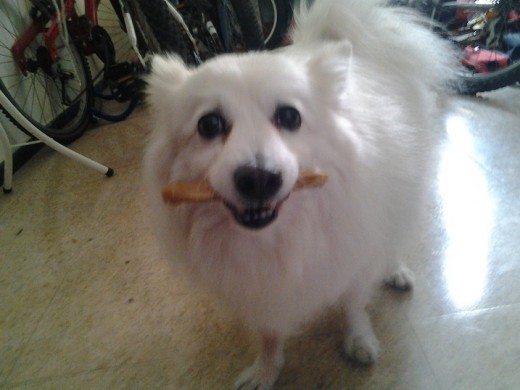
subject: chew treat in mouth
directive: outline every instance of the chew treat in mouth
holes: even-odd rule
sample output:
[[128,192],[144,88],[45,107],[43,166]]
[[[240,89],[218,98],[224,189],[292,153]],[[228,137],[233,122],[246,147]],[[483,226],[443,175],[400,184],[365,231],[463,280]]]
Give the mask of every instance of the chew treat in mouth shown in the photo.
[[[220,199],[219,195],[214,190],[206,180],[198,180],[200,181],[177,182],[172,183],[163,189],[162,196],[165,203],[170,203],[174,205],[182,203],[208,202]],[[299,176],[294,187],[294,191],[299,189],[320,187],[324,185],[329,178],[326,174],[316,171],[302,171]]]

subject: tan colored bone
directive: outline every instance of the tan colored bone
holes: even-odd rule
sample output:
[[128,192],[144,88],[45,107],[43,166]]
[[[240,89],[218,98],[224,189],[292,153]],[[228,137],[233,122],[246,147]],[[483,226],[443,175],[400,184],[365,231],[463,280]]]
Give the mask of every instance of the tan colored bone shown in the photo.
[[[212,201],[220,199],[219,195],[214,190],[206,180],[198,180],[200,181],[182,182],[176,182],[172,183],[162,190],[162,196],[165,203],[170,203],[174,205],[182,203],[191,203]],[[294,190],[309,188],[321,187],[327,182],[328,178],[326,174],[316,171],[303,171],[298,178],[294,187]]]

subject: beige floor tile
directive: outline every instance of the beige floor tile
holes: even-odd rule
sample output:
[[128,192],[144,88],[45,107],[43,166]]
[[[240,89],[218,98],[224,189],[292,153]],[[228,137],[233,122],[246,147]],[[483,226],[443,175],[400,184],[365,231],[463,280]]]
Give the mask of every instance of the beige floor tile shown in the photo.
[[[125,189],[125,180],[135,180],[139,173],[131,175],[130,167],[139,172],[142,146],[140,142],[144,137],[145,130],[134,125],[122,124],[108,128],[102,127],[85,135],[77,144],[79,150],[86,145],[99,143],[99,139],[118,140],[132,158],[121,158],[126,155],[121,151],[117,166],[123,169],[114,177],[109,179],[74,162],[69,161],[53,151],[44,149],[15,175],[14,192],[0,198],[0,246],[3,252],[0,279],[0,294],[2,298],[2,314],[0,320],[3,341],[0,347],[0,355],[5,357],[0,365],[0,378],[5,376],[17,359],[17,354],[36,328],[44,312],[55,295],[65,276],[75,265],[77,255],[83,250],[84,246],[98,237],[99,226],[114,230],[114,225],[107,221],[115,219],[111,212],[126,211],[130,215],[136,211],[128,208],[129,202],[124,200],[125,195],[133,197],[143,189],[137,186],[134,195],[131,189]],[[109,135],[102,136],[101,131],[106,131]],[[92,150],[101,149],[93,146]],[[122,206],[118,211],[116,205]],[[104,212],[108,207],[110,212]]]
[[334,310],[307,328],[304,333],[288,341],[286,348],[286,364],[277,383],[277,388],[288,389],[439,389],[437,381],[414,330],[401,310],[402,302],[412,298],[409,293],[402,294],[384,288],[379,291],[369,309],[376,334],[379,340],[381,349],[379,358],[373,366],[363,366],[349,361],[342,349],[343,337],[343,327],[341,310]]
[[520,339],[518,335],[520,320],[520,304],[489,309],[466,312],[448,315],[420,322],[414,325],[429,360],[443,389],[516,389],[520,381],[520,371],[518,367],[518,358],[520,354]]
[[181,390],[204,389],[224,390],[232,388],[228,373],[230,365],[228,362],[229,356],[223,353],[219,355],[210,355],[218,362],[218,369],[210,366],[203,366],[204,358],[195,366],[191,366],[184,360],[182,355],[163,360],[156,360],[144,363],[127,364],[117,367],[89,371],[68,376],[62,375],[55,377],[33,380],[7,386],[8,389],[40,389],[44,390],[67,389],[101,390],[124,389],[177,389]]

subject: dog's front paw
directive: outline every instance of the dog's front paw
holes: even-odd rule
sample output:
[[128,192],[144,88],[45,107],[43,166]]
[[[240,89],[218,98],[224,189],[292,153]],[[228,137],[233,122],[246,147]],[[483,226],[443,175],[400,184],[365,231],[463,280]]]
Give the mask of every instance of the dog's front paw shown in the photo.
[[415,282],[415,278],[413,273],[407,266],[401,265],[396,268],[393,273],[388,276],[385,280],[385,284],[395,289],[403,291],[407,291],[413,289],[413,287]]
[[262,336],[262,348],[253,365],[242,372],[235,383],[235,388],[242,390],[267,390],[271,389],[275,382],[284,363],[283,350],[283,339],[271,333],[264,333]]
[[371,364],[375,362],[379,354],[379,343],[376,337],[372,335],[361,336],[361,335],[353,336],[355,335],[347,335],[345,339],[345,351],[349,358],[354,361],[361,364],[366,365]]
[[278,376],[279,369],[275,369],[266,367],[263,367],[259,364],[256,361],[253,365],[242,372],[235,383],[235,389],[240,390],[267,390],[271,389]]

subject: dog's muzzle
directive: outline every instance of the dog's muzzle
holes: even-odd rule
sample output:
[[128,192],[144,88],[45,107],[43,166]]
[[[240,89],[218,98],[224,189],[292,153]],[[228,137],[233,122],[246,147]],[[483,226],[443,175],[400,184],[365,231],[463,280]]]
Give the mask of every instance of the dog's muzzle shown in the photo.
[[242,166],[235,171],[233,177],[234,186],[237,193],[243,202],[243,206],[236,206],[228,202],[223,202],[231,211],[236,221],[241,225],[247,228],[254,229],[259,229],[267,226],[273,222],[278,216],[278,210],[282,202],[273,202],[274,197],[279,192],[283,182],[281,172],[273,172],[262,168],[247,166]]

